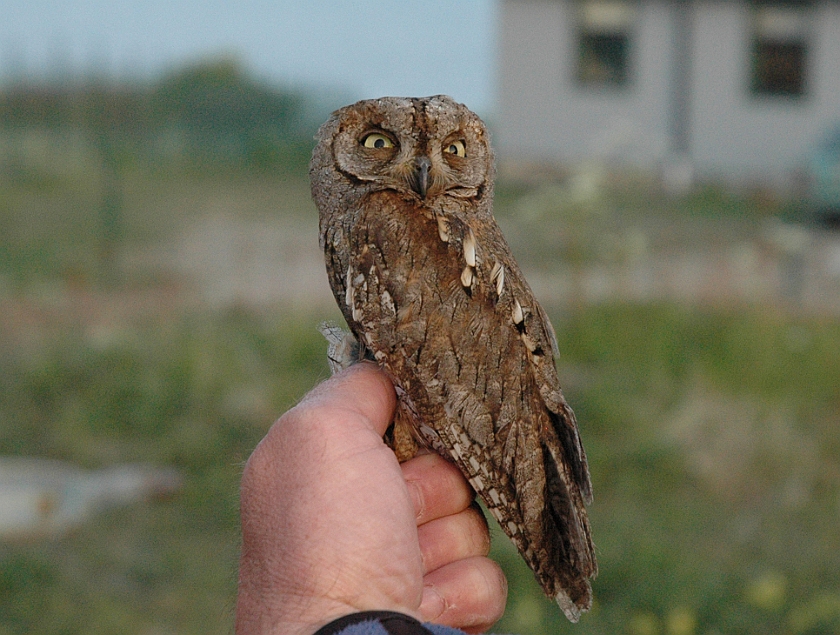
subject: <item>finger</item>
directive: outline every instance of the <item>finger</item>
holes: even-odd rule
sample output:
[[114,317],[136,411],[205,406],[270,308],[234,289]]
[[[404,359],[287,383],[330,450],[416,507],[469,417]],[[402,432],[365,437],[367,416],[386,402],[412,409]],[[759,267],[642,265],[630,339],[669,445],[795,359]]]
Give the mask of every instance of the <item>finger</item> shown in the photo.
[[433,520],[418,527],[418,539],[423,560],[424,574],[456,561],[476,556],[486,556],[490,549],[490,536],[487,523],[478,506],[471,506],[460,513]]
[[[396,397],[393,386],[387,376],[372,363],[363,362],[354,365],[316,386],[294,407],[285,413],[272,427],[254,451],[246,464],[243,482],[246,486],[253,481],[258,484],[276,480],[279,467],[272,457],[284,455],[302,458],[315,451],[319,457],[367,451],[373,448],[387,450],[382,441],[382,436],[390,423],[396,406]],[[306,466],[315,467],[310,461]]]
[[401,464],[403,475],[415,505],[415,512],[418,525],[440,518],[461,512],[469,507],[475,496],[474,492],[457,467],[436,454],[422,454]]
[[379,436],[383,436],[393,419],[396,406],[396,396],[393,385],[385,373],[371,362],[362,362],[353,365],[323,382],[307,394],[304,398],[293,410],[314,407],[347,411],[360,415],[371,424]]
[[457,561],[433,571],[424,577],[424,588],[420,610],[423,620],[462,629],[469,633],[480,633],[491,627],[504,613],[507,596],[507,582],[501,569],[495,562],[485,557],[475,557]]

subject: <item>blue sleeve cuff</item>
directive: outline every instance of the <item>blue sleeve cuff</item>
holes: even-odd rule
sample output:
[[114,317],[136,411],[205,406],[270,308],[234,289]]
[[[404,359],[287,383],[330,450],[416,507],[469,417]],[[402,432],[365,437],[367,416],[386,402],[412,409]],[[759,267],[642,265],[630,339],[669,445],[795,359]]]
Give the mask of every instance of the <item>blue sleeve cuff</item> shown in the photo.
[[[338,632],[336,635],[390,635],[378,621],[372,620],[351,625]],[[434,635],[464,635],[463,631],[449,627],[428,623],[424,623],[423,626]]]
[[422,624],[414,618],[401,613],[390,611],[366,611],[344,616],[333,621],[321,628],[315,635],[465,635],[462,631],[449,627],[432,624]]

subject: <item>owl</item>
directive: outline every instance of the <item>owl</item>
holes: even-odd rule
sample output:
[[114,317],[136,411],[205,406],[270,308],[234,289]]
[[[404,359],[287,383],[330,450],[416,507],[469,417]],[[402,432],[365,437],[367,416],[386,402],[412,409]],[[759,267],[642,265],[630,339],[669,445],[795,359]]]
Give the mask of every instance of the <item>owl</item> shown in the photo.
[[341,348],[377,362],[394,381],[399,405],[388,439],[401,461],[411,457],[419,447],[432,449],[456,464],[532,570],[544,590],[574,623],[592,605],[591,579],[598,573],[585,504],[592,502],[590,477],[574,414],[563,397],[555,367],[556,339],[552,326],[524,278],[492,214],[494,159],[486,128],[477,115],[445,95],[422,98],[385,98],[361,101],[336,111],[319,130],[310,168],[312,194],[319,211],[320,238],[331,288],[356,342],[341,342]]

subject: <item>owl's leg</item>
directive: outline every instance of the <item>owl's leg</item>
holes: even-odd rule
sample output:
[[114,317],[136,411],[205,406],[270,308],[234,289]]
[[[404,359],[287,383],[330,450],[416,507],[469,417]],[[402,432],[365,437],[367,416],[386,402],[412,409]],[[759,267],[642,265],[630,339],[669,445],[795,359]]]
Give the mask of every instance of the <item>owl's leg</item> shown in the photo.
[[322,322],[318,328],[328,343],[328,362],[332,376],[353,364],[363,360],[376,361],[370,351],[366,349],[361,349],[355,336],[350,332],[329,322]]
[[[319,329],[328,342],[328,359],[332,375],[363,359],[369,359],[373,361],[373,356],[367,351],[362,355],[357,341],[351,332],[342,329],[330,323],[325,322],[319,325]],[[403,409],[398,407],[395,416],[394,422],[387,430],[384,439],[387,445],[392,448],[401,463],[412,458],[417,454],[419,447],[412,434],[413,426],[411,418]]]
[[393,449],[399,462],[401,463],[412,458],[417,454],[419,447],[412,433],[413,426],[409,417],[402,408],[398,407],[395,416],[394,423],[392,427],[389,446]]
[[323,322],[318,326],[319,330],[326,339],[328,343],[328,361],[332,375],[337,373],[355,363],[359,358],[359,348],[356,340],[352,333],[341,328],[329,322]]

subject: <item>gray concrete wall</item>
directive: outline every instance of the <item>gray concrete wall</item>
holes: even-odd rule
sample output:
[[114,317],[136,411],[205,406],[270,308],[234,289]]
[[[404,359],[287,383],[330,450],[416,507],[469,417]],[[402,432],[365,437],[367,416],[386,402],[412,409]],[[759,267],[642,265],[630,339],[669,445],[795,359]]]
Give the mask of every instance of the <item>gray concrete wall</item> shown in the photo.
[[692,92],[692,157],[699,172],[712,172],[771,179],[784,178],[786,173],[802,165],[805,155],[833,120],[840,124],[840,7],[835,3],[822,3],[815,8],[807,71],[806,95],[796,98],[756,96],[750,92],[750,13],[747,4],[732,2],[699,2],[695,7],[694,24],[695,38]]
[[[616,158],[652,165],[666,158],[671,148],[673,57],[674,47],[688,44],[674,40],[674,4],[666,0],[641,0],[631,44],[629,83],[621,88],[599,88],[580,85],[575,78],[577,57],[574,4],[571,0],[505,0],[500,7],[499,89],[495,139],[503,158],[546,159],[573,162],[594,157]],[[763,180],[779,180],[802,165],[805,154],[833,123],[840,123],[840,3],[827,1],[816,3],[809,56],[807,94],[797,99],[754,96],[750,91],[750,11],[746,1],[700,0],[694,4],[690,23],[693,31],[689,115],[690,156],[699,174]]]
[[629,156],[642,161],[652,160],[661,155],[667,141],[668,123],[667,102],[668,58],[664,49],[670,45],[669,14],[664,2],[644,3],[638,16],[630,52],[630,79],[626,86],[611,88],[583,86],[576,81],[577,44],[572,3],[537,0],[515,0],[502,3],[500,18],[500,71],[497,125],[497,143],[508,158],[549,158],[574,162],[594,155]]

